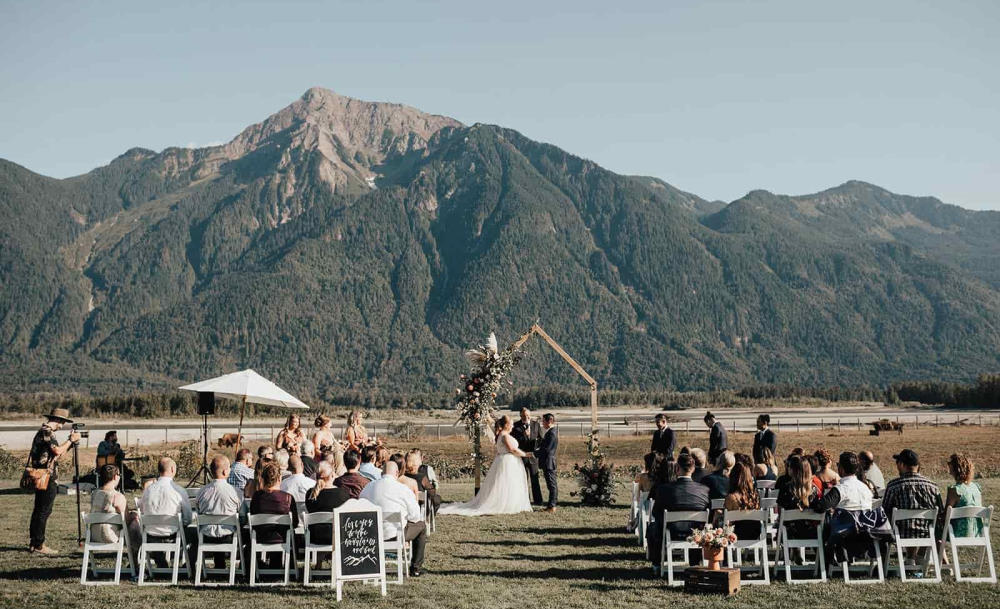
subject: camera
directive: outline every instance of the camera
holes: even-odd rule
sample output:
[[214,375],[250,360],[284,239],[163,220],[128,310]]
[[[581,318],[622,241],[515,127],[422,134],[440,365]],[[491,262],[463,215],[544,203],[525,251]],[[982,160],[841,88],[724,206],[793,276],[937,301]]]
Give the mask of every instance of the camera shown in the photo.
[[70,426],[72,430],[80,435],[81,439],[85,438],[89,438],[89,431],[82,429],[86,427],[86,424],[82,423],[74,423]]

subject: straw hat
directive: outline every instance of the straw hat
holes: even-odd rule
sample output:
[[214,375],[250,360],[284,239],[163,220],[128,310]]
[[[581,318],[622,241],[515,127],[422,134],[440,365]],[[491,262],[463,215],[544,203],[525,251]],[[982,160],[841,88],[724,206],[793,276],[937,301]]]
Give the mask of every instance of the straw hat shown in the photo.
[[69,418],[69,413],[68,409],[62,408],[53,408],[49,415],[45,415],[47,419],[57,421],[61,423],[70,423],[74,422]]

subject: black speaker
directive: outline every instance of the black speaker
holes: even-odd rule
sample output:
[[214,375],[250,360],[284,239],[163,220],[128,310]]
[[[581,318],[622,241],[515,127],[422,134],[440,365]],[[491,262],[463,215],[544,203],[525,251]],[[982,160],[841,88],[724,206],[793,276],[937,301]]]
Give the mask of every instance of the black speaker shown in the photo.
[[215,396],[213,392],[198,392],[198,415],[215,415]]

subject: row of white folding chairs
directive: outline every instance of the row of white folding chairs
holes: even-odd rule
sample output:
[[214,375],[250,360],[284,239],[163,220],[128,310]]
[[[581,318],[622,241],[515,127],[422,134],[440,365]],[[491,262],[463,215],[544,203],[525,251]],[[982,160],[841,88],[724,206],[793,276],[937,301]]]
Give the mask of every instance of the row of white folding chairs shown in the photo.
[[[825,515],[808,511],[780,510],[776,533],[775,576],[783,563],[786,581],[790,583],[826,582],[827,576],[823,531]],[[990,523],[994,506],[949,508],[945,516],[944,545],[951,549],[953,573],[956,581],[997,583],[997,578],[990,538]],[[891,524],[897,562],[896,571],[902,581],[941,582],[942,570],[934,528],[938,510],[913,510],[895,509],[892,514]],[[723,521],[729,523],[760,522],[760,535],[755,539],[741,539],[727,549],[729,564],[740,566],[744,550],[753,550],[756,566],[763,573],[760,580],[743,580],[743,583],[770,583],[767,534],[771,511],[764,506],[758,510],[734,511],[723,509]],[[663,545],[661,549],[661,577],[666,576],[670,586],[682,583],[674,577],[674,568],[687,565],[686,559],[675,561],[674,552],[680,550],[685,557],[687,550],[698,549],[697,545],[681,540],[670,540],[669,524],[673,522],[687,522],[707,525],[711,520],[711,510],[664,512]],[[851,565],[846,563],[837,566],[846,583],[876,583],[884,581],[885,574],[891,566],[889,560],[884,565],[880,547],[876,542],[868,565],[864,565],[870,577],[862,579],[851,576]],[[815,553],[813,570],[818,577],[807,579],[793,579],[789,550],[797,550],[803,563],[807,548]],[[927,521],[930,532],[928,537],[905,537],[900,534],[899,522],[914,520]],[[815,522],[816,536],[804,539],[788,538],[787,525],[794,522]],[[957,537],[954,533],[953,521],[967,518],[981,523],[981,533],[976,536]],[[976,576],[963,575],[959,548],[979,548],[979,559],[968,566],[977,570]],[[907,564],[904,549],[925,549],[922,565]],[[922,577],[915,579],[907,576],[907,571],[920,571]],[[988,567],[987,576],[982,575],[983,567]]]

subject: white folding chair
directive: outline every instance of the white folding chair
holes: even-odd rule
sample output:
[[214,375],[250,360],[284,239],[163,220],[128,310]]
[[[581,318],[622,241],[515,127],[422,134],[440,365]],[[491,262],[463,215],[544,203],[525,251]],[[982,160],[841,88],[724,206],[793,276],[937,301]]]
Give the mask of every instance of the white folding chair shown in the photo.
[[[830,565],[831,576],[838,568],[841,572],[845,584],[862,584],[883,583],[885,578],[885,565],[881,554],[880,543],[872,540],[872,550],[874,553],[874,557],[870,557],[867,565],[861,564],[860,566],[866,568],[869,576],[865,578],[851,577],[851,567],[858,566],[859,563],[853,562],[845,559],[836,565]],[[873,572],[877,574],[877,577],[870,576]]]
[[718,499],[711,499],[711,510],[715,511],[716,510],[724,510],[725,498],[720,498]]
[[769,516],[768,510],[759,509],[757,510],[723,510],[723,521],[728,524],[735,524],[739,522],[759,522],[759,533],[757,538],[751,539],[739,539],[734,543],[730,543],[727,548],[727,552],[730,566],[738,566],[742,570],[742,555],[744,550],[752,550],[756,567],[761,570],[762,580],[748,579],[741,578],[741,584],[770,584],[770,570],[768,558],[768,549],[767,536]]
[[[662,539],[660,577],[666,573],[668,581],[668,586],[682,585],[683,582],[674,578],[674,566],[687,568],[688,564],[687,550],[698,550],[702,548],[697,544],[683,540],[672,540],[668,524],[675,522],[697,523],[703,527],[709,523],[709,510],[702,511],[664,511],[663,518],[663,535]],[[682,560],[675,563],[673,553],[678,550],[682,550]]]
[[[130,547],[127,528],[121,514],[115,513],[82,513],[85,535],[80,583],[86,585],[119,585],[122,568],[123,556],[127,558],[131,575],[135,575],[135,566]],[[117,526],[119,534],[117,542],[97,542],[92,539],[92,526],[102,524]],[[115,569],[100,568],[96,565],[97,554],[115,554]],[[104,580],[98,579],[99,575],[112,574],[114,579]],[[88,580],[88,572],[93,575],[94,580]]]
[[[994,506],[985,507],[972,506],[962,507],[948,507],[945,516],[945,528],[944,537],[945,545],[951,549],[952,561],[951,567],[956,581],[988,583],[997,583],[997,577],[994,557],[992,551],[990,532],[990,524]],[[959,537],[954,534],[953,521],[966,518],[981,521],[982,530],[980,536],[967,536]],[[967,565],[968,569],[976,568],[976,576],[972,577],[962,574],[963,567],[960,561],[959,548],[982,548],[977,563]],[[982,577],[982,570],[984,563],[988,565],[989,572],[987,577]]]
[[[140,516],[141,543],[137,560],[139,568],[138,585],[169,585],[165,582],[148,583],[145,578],[147,570],[151,575],[171,575],[170,585],[177,585],[180,565],[185,565],[190,576],[190,566],[187,560],[186,553],[187,545],[180,513],[173,515],[159,515],[145,514]],[[166,568],[161,568],[156,566],[151,554],[157,552],[163,552],[171,566]],[[171,541],[150,541],[148,538],[150,534],[149,530],[154,527],[158,530],[156,536],[164,537],[173,536]]]
[[[333,566],[336,559],[333,543],[333,533],[332,529],[334,521],[332,512],[307,512],[300,519],[304,529],[304,567],[303,586],[328,584],[332,587],[334,583],[333,572]],[[330,541],[323,543],[314,542],[310,528],[313,525],[326,525],[330,527]],[[312,569],[312,562],[315,558],[318,565],[320,552],[329,554],[330,564],[330,569]],[[329,582],[312,583],[312,578],[317,575],[329,578]]]
[[406,575],[406,571],[409,563],[408,550],[408,544],[405,540],[405,529],[406,521],[402,512],[391,512],[387,513],[383,513],[383,522],[387,523],[391,523],[395,525],[397,532],[396,536],[391,539],[384,540],[384,548],[386,563],[392,563],[396,564],[397,575],[396,584],[402,584]]
[[777,551],[777,536],[778,532],[777,523],[778,517],[777,496],[760,498],[760,509],[767,511],[768,520],[766,533],[771,548]]
[[[295,562],[294,536],[292,514],[250,514],[248,518],[250,533],[250,586],[269,586],[288,585],[290,577],[290,570],[297,569]],[[258,527],[271,525],[287,527],[283,543],[262,543],[257,540]],[[282,569],[264,568],[258,568],[257,563],[258,555],[262,558],[268,554],[280,551],[282,555]],[[283,582],[257,582],[257,574],[264,575],[283,575]]]
[[638,528],[639,543],[645,550],[648,547],[647,532],[649,524],[651,507],[651,502],[648,492],[640,492],[638,508],[639,512]]
[[760,497],[763,498],[769,497],[776,493],[775,489],[776,481],[772,480],[755,480],[755,487]]
[[426,490],[422,490],[418,492],[417,500],[421,511],[421,516],[427,527],[427,534],[430,535],[430,526],[429,521],[430,515],[433,511],[430,506],[428,499],[428,494]]
[[[245,575],[245,562],[243,554],[243,545],[240,540],[240,523],[238,514],[226,515],[199,514],[197,521],[198,546],[195,564],[195,586],[220,586],[222,582],[202,582],[202,575],[228,575],[228,585],[234,586],[238,564],[241,575]],[[205,529],[210,526],[225,526],[232,529],[232,539],[228,542],[207,542],[205,536]],[[206,553],[221,553],[228,554],[229,567],[225,569],[210,568],[205,565]]]
[[[788,510],[781,510],[778,519],[778,549],[775,562],[775,574],[777,578],[779,565],[784,565],[786,583],[794,584],[827,582],[827,576],[824,552],[823,533],[825,515],[810,511]],[[811,568],[818,573],[818,577],[798,579],[793,578],[792,573],[793,569],[789,553],[790,548],[799,550],[803,564],[805,561],[805,549],[811,549],[815,551],[816,559]],[[804,539],[795,539],[789,538],[787,526],[794,522],[816,522],[816,536]],[[799,570],[809,566],[804,564],[795,568]]]
[[[896,546],[896,555],[898,562],[898,573],[902,582],[913,581],[929,583],[941,583],[941,566],[938,554],[938,546],[935,534],[935,528],[938,512],[936,508],[927,510],[905,509],[895,508],[892,512],[891,522],[893,537],[892,543]],[[900,533],[898,525],[899,521],[909,521],[920,520],[929,521],[929,528],[928,537],[903,537]],[[904,554],[904,548],[927,548],[926,555],[920,564],[907,565]],[[907,579],[906,571],[919,571],[923,577]],[[934,566],[934,578],[926,577],[928,566]],[[889,570],[890,556],[886,556],[886,570]]]
[[639,493],[639,484],[633,481],[631,484],[630,497],[630,508],[626,528],[627,532],[632,532],[638,534]]
[[872,502],[872,509],[875,510],[879,509],[882,505],[882,498],[874,498]]

